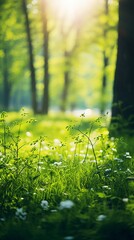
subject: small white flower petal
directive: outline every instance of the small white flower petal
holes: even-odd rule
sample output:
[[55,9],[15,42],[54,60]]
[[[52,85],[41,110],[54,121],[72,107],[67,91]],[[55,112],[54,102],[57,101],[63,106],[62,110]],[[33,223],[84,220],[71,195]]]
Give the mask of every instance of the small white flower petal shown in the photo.
[[128,201],[128,198],[124,198],[121,200],[125,203],[129,202]]
[[42,206],[43,210],[47,210],[49,206],[48,203],[48,201],[44,200],[41,201],[41,208]]
[[72,236],[67,236],[63,238],[65,239],[63,240],[73,240],[75,238]]
[[73,207],[74,205],[74,203],[70,200],[64,200],[66,201],[61,201],[60,204],[59,210],[60,208],[61,210],[64,209],[69,209]]
[[100,215],[97,217],[97,221],[102,221],[106,219],[106,215]]

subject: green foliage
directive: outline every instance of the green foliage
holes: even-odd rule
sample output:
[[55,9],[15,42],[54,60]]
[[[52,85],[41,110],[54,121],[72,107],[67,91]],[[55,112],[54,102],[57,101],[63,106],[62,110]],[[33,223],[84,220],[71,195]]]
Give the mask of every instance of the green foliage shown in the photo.
[[[133,163],[133,152],[129,152],[128,148],[122,139],[109,139],[104,117],[93,120],[86,119],[83,113],[80,119],[75,117],[72,122],[70,117],[59,116],[59,120],[54,116],[47,118],[42,118],[37,116],[37,120],[31,118],[23,109],[18,117],[14,114],[1,113],[0,120],[0,136],[1,136],[0,149],[0,239],[58,239],[111,239],[111,234],[116,234],[116,240],[120,235],[124,239],[133,239],[134,234],[133,227],[134,202],[133,177],[134,168]],[[121,234],[124,228],[124,235]]]
[[[116,32],[117,20],[117,4],[113,1],[109,3],[109,15],[106,17],[104,13],[104,7],[103,0],[100,5],[93,8],[89,0],[89,4],[84,14],[81,10],[77,17],[76,10],[74,15],[76,19],[72,23],[70,19],[60,19],[60,10],[54,8],[55,5],[53,0],[47,1],[48,6],[47,14],[48,20],[48,28],[50,36],[49,41],[49,55],[50,86],[50,108],[60,108],[64,81],[64,73],[65,69],[68,69],[70,76],[70,84],[67,99],[66,109],[79,108],[99,108],[102,96],[100,95],[103,70],[103,52],[106,51],[106,56],[110,58],[109,65],[106,70],[106,74],[108,78],[108,83],[104,100],[106,108],[110,108],[112,93],[111,89],[113,82],[113,77],[115,65],[117,30]],[[30,80],[29,63],[26,35],[24,22],[25,22],[22,10],[22,1],[8,1],[1,1],[0,22],[1,20],[0,31],[0,108],[3,109],[4,102],[3,101],[4,76],[5,56],[5,49],[7,53],[7,63],[6,70],[8,77],[8,81],[11,88],[10,95],[10,109],[18,110],[23,106],[31,106]],[[34,53],[33,51],[35,61],[34,64],[36,71],[36,82],[39,108],[40,107],[43,90],[43,75],[44,71],[43,48],[43,30],[42,26],[40,0],[28,0],[27,5],[30,23]],[[65,50],[70,54],[68,66],[64,64],[65,60],[64,55]],[[104,36],[105,25],[107,21],[108,27],[107,39]]]

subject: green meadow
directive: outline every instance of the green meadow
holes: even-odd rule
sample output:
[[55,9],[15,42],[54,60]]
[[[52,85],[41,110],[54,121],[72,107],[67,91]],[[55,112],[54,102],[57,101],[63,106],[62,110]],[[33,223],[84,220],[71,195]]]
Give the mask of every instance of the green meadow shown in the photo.
[[62,114],[50,114],[49,117],[39,116],[34,117],[29,113],[23,110],[19,113],[1,113],[0,120],[0,135],[1,139],[0,144],[0,239],[54,239],[58,240],[63,239],[80,239],[85,240],[92,239],[96,240],[113,239],[133,239],[134,235],[134,173],[134,169],[133,160],[134,152],[132,147],[133,139],[114,138],[109,135],[108,128],[109,116],[88,118],[83,114],[79,117]]
[[12,0],[0,0],[0,240],[134,240],[134,26],[134,0]]

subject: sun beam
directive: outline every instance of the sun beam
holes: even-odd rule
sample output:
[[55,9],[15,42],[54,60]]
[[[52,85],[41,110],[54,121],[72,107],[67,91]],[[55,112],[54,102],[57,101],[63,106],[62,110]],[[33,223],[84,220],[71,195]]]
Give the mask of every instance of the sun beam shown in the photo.
[[87,10],[92,8],[96,1],[97,0],[54,0],[54,3],[56,7],[57,11],[57,12],[61,18],[63,18],[67,20],[67,21],[71,21],[75,19],[75,18],[81,14],[84,14]]
[[61,11],[68,14],[72,15],[73,14],[79,10],[83,7],[83,1],[79,0],[59,0],[59,6]]

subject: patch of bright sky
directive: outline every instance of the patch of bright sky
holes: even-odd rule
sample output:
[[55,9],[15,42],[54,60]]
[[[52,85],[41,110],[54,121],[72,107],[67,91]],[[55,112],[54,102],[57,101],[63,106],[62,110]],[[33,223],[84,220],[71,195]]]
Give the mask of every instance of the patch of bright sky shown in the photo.
[[63,18],[69,21],[75,20],[74,19],[74,18],[82,14],[87,11],[87,8],[91,10],[97,5],[98,0],[53,0],[53,4],[56,8],[57,13],[61,19]]

